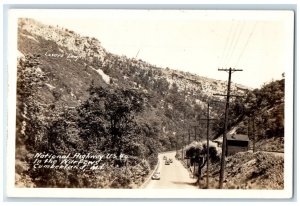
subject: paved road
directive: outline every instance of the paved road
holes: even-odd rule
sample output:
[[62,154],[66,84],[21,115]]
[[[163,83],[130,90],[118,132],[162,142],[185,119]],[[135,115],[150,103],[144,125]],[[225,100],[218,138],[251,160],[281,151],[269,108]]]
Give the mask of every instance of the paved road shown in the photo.
[[[159,154],[158,158],[160,163],[158,167],[158,172],[160,172],[161,179],[159,180],[150,180],[148,184],[145,187],[145,189],[185,189],[183,188],[192,189],[197,189],[197,187],[192,183],[196,183],[196,179],[192,179],[189,175],[189,173],[178,160],[175,159],[175,152],[171,152],[167,153]],[[168,158],[172,158],[174,162],[169,164],[171,165],[165,165],[165,160],[163,160],[163,156],[165,156]]]

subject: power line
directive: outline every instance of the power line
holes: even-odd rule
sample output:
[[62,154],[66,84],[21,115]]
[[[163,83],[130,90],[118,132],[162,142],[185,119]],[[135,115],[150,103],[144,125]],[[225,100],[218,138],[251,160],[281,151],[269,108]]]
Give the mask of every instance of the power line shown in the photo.
[[253,25],[253,27],[251,32],[248,37],[246,42],[242,50],[242,52],[241,52],[236,64],[236,66],[239,64],[240,60],[243,55],[248,44],[250,40],[250,39],[252,36],[255,30],[258,23],[256,20],[254,27]]
[[235,51],[237,45],[239,41],[241,35],[243,31],[245,24],[245,22],[243,21],[241,26],[237,37],[235,42],[234,43],[232,51],[229,57],[228,63],[229,62],[230,64],[230,61]]
[[224,60],[225,53],[226,53],[229,41],[232,31],[233,26],[234,24],[234,20],[232,20],[231,26],[226,40],[224,49],[220,60],[220,65],[222,65]]
[[225,63],[224,61],[225,66],[227,65],[230,53],[231,53],[234,41],[236,38],[237,31],[239,26],[239,23],[237,23],[235,28],[234,31],[233,35],[230,42],[228,51],[225,57]]

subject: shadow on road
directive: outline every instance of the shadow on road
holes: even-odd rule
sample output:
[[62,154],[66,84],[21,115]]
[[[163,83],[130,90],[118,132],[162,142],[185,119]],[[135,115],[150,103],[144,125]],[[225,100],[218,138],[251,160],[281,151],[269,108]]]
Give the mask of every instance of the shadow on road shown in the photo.
[[172,183],[179,185],[186,185],[197,186],[197,182],[196,181],[194,182],[183,182],[179,181],[181,182],[177,181],[172,181]]

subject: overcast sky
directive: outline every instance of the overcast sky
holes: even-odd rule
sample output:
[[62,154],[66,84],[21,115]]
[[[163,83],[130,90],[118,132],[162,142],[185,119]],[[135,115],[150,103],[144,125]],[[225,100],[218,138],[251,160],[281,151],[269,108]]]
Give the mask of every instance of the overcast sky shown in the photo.
[[60,11],[56,10],[52,12],[32,12],[28,15],[43,23],[62,26],[83,35],[97,38],[105,49],[112,53],[138,58],[158,66],[181,70],[216,79],[227,80],[228,76],[227,72],[221,72],[217,69],[233,67],[244,71],[233,73],[232,81],[254,88],[260,87],[261,85],[274,79],[280,79],[283,72],[291,70],[293,30],[292,13],[271,11],[199,11],[191,10],[187,11],[175,10],[170,11],[152,10],[127,11],[122,10],[74,11]]

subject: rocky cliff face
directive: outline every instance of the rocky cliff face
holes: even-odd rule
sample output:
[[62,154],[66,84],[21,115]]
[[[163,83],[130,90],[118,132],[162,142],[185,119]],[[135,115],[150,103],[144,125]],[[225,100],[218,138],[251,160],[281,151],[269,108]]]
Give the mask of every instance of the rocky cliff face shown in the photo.
[[[56,43],[59,47],[64,47],[70,51],[75,53],[79,58],[84,58],[88,60],[90,57],[94,57],[98,58],[102,60],[106,54],[105,49],[101,45],[101,44],[97,39],[89,37],[83,37],[67,29],[62,28],[58,27],[48,26],[40,23],[32,19],[20,19],[19,22],[20,28],[23,32],[22,36],[23,36],[35,41],[38,43],[39,41],[34,37],[41,37],[48,41],[52,41]],[[59,50],[62,52],[64,50]],[[23,34],[26,32],[27,34]]]
[[[104,80],[107,85],[113,82],[117,85],[124,85],[128,87],[134,87],[146,90],[153,90],[159,80],[164,81],[167,86],[166,91],[176,85],[179,92],[185,93],[187,99],[194,101],[203,107],[207,97],[212,99],[213,93],[225,93],[227,82],[207,78],[196,75],[167,68],[160,68],[143,61],[129,58],[112,54],[106,51],[101,45],[100,41],[91,37],[83,37],[70,30],[63,28],[50,26],[42,24],[32,19],[19,19],[19,40],[18,49],[23,54],[35,53],[40,55],[43,62],[44,69],[52,76],[54,72],[58,78],[66,83],[65,87],[71,97],[65,98],[69,100],[73,97],[80,99],[78,92],[78,88],[69,84],[64,73],[68,73],[68,79],[72,79],[72,82],[77,82],[81,85],[82,79],[89,79],[98,82],[97,78]],[[51,79],[47,84],[51,85],[48,89],[62,87],[55,83],[56,79]],[[245,90],[233,83],[232,90],[242,94]],[[146,80],[145,84],[139,82]]]

